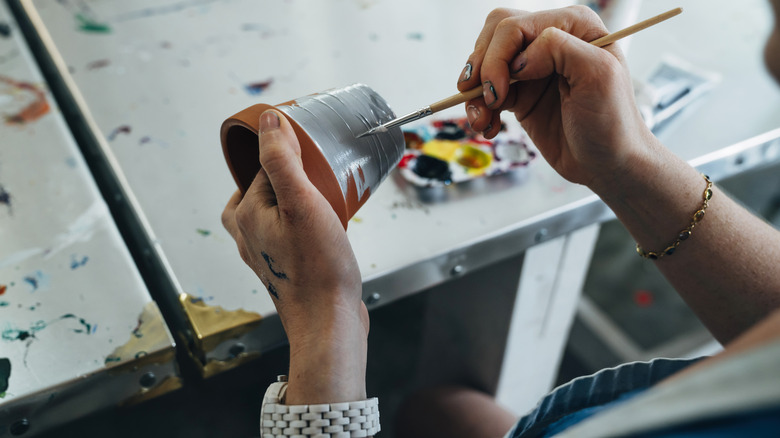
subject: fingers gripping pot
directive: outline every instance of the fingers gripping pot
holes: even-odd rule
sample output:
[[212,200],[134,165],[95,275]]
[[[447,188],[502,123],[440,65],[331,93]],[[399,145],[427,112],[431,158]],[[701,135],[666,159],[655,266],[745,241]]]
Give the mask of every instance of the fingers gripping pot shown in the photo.
[[366,85],[356,84],[342,88],[329,90],[276,105],[258,104],[245,109],[224,121],[221,128],[221,139],[224,155],[231,172],[241,192],[245,193],[261,167],[258,158],[258,141],[259,117],[267,109],[274,108],[282,112],[290,122],[300,143],[304,169],[310,180],[324,196],[336,212],[345,229],[349,220],[401,159],[405,146],[403,135],[399,127],[361,138],[355,138],[370,129],[393,119],[395,115],[382,97]]

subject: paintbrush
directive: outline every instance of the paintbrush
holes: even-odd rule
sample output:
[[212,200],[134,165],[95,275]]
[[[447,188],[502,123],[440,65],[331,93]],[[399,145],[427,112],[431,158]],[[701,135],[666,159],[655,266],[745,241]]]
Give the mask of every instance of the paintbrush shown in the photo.
[[[482,86],[478,86],[468,91],[459,93],[439,101],[407,115],[398,118],[371,129],[364,133],[357,136],[357,138],[381,132],[385,132],[390,128],[403,125],[407,123],[421,119],[443,110],[483,95],[483,90]],[[671,10],[595,40],[590,43],[598,47],[603,47],[668,19],[682,13],[682,8],[676,8]],[[513,78],[510,83],[517,82]]]

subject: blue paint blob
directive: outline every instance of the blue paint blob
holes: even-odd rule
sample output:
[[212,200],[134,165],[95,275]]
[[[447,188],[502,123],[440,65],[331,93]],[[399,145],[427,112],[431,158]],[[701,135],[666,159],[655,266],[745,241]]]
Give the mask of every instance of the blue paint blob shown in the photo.
[[12,208],[11,201],[11,197],[10,193],[6,191],[4,187],[0,184],[0,204],[4,204],[8,207],[9,213],[13,210],[10,209]]
[[32,288],[32,293],[48,285],[48,276],[40,270],[38,270],[32,274],[28,275],[23,278],[23,281],[30,285]]
[[250,95],[254,96],[259,95],[263,92],[273,83],[273,79],[270,79],[266,81],[257,82],[246,84],[244,86],[245,91]]
[[10,38],[11,34],[11,28],[9,24],[5,22],[0,22],[0,36],[4,38]]
[[65,314],[59,318],[60,320],[69,319],[76,319],[83,328],[71,329],[75,333],[85,333],[88,335],[94,332],[93,330],[93,326],[84,319],[77,316],[73,314]]
[[37,278],[32,276],[28,276],[23,279],[23,280],[32,286],[33,290],[37,290],[39,285],[38,282]]
[[132,131],[132,130],[131,126],[127,125],[123,125],[116,128],[106,136],[108,141],[112,141],[116,139],[116,137],[120,134],[124,134],[129,135]]
[[88,256],[84,256],[80,258],[79,259],[76,255],[72,255],[71,260],[70,269],[73,270],[78,269],[76,268],[83,267],[87,263],[89,259]]

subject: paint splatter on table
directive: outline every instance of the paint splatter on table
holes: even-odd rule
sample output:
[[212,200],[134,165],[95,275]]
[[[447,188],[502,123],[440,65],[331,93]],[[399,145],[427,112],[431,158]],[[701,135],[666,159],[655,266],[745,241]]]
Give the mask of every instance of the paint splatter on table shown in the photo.
[[[53,425],[46,404],[49,399],[35,394],[70,397],[87,412],[101,408],[101,403],[119,404],[142,391],[135,377],[131,386],[116,386],[109,374],[116,376],[120,367],[135,362],[134,356],[123,356],[107,367],[105,360],[127,341],[148,304],[154,305],[74,140],[46,87],[20,32],[13,32],[0,39],[0,54],[19,53],[5,59],[0,76],[0,174],[0,316],[0,424],[7,425],[24,415],[39,432]],[[163,324],[162,338],[137,348],[154,355],[173,352],[173,341]],[[109,397],[102,402],[87,389],[77,387],[80,380],[102,388]],[[11,30],[17,28],[4,4],[0,2],[0,34],[6,22]],[[176,375],[170,358],[160,360],[159,379]],[[101,32],[100,25],[83,22],[84,31]]]

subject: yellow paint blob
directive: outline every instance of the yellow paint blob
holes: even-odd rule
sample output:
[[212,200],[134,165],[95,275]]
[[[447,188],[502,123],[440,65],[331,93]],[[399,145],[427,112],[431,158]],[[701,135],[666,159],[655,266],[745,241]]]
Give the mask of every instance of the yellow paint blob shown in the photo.
[[485,151],[480,148],[470,144],[461,144],[459,148],[456,152],[456,162],[467,169],[468,174],[481,174],[492,164],[492,154]]
[[456,151],[461,147],[461,143],[453,140],[438,140],[434,139],[427,142],[423,145],[422,150],[423,154],[437,158],[444,161],[451,162],[455,160]]

